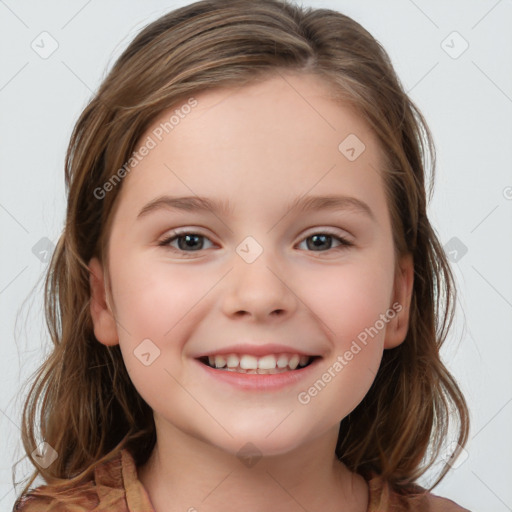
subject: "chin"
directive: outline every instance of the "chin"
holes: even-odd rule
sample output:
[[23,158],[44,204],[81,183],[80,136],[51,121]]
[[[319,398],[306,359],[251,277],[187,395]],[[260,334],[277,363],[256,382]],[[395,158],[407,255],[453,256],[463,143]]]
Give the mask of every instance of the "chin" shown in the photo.
[[218,440],[211,440],[210,443],[214,444],[220,449],[243,460],[243,459],[252,457],[256,458],[277,456],[289,453],[299,448],[308,441],[304,437],[304,433],[299,433],[295,436],[289,429],[283,428],[281,433],[276,431],[284,425],[280,425],[276,430],[269,435],[270,429],[248,429],[243,433],[239,431],[235,432],[231,431],[233,438]]
[[275,457],[287,454],[300,446],[300,444],[290,444],[289,440],[284,443],[270,443],[266,440],[256,437],[251,440],[238,438],[227,446],[217,446],[231,455],[237,457],[244,464],[250,467],[263,457]]

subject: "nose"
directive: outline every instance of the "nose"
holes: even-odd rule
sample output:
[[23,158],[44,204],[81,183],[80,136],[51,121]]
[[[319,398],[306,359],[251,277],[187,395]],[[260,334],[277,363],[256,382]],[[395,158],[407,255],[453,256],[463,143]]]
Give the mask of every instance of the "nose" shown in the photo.
[[227,277],[226,289],[223,301],[223,312],[229,316],[247,317],[257,321],[267,321],[271,318],[283,319],[289,317],[296,310],[298,298],[294,292],[289,273],[282,270],[282,265],[278,265],[276,258],[272,257],[269,251],[264,251],[257,259],[250,264],[236,254],[233,259],[234,267]]

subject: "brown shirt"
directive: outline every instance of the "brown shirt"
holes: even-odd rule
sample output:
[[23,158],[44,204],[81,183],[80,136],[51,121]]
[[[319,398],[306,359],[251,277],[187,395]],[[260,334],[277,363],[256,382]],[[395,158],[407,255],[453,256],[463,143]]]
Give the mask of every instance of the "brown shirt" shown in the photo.
[[[33,491],[29,497],[24,499],[15,510],[26,512],[131,512],[154,512],[149,496],[138,478],[136,465],[130,453],[126,450],[122,450],[117,457],[97,467],[94,474],[94,480],[88,483],[76,493],[75,504],[61,502],[37,495],[37,490],[43,487],[39,487]],[[424,493],[419,496],[404,496],[393,492],[389,484],[376,474],[368,481],[369,491],[369,504],[367,512],[471,512],[452,501],[426,492],[423,488],[416,486],[417,491]]]

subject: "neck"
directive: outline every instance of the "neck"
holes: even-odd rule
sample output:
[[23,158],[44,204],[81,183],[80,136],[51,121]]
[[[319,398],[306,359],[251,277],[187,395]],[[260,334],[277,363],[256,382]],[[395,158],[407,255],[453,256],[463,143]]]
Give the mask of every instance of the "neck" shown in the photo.
[[186,434],[168,424],[160,428],[157,424],[157,442],[148,461],[138,469],[138,476],[150,496],[155,512],[238,511],[249,508],[254,512],[267,512],[272,509],[287,512],[301,510],[329,512],[333,511],[364,512],[368,508],[368,485],[361,476],[351,472],[336,457],[334,452],[338,433],[337,428],[308,443],[281,455],[245,457],[229,453],[204,441]]

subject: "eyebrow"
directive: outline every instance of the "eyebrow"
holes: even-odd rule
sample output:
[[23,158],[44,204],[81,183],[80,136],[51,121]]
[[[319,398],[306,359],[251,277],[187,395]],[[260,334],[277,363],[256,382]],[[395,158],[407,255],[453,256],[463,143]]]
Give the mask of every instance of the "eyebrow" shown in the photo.
[[[187,211],[208,211],[226,216],[232,215],[233,211],[233,207],[228,200],[220,201],[205,197],[195,196],[175,197],[166,195],[157,198],[151,201],[144,206],[138,214],[137,219],[145,216],[152,212],[164,209],[173,209]],[[320,210],[346,210],[364,214],[375,221],[376,219],[375,215],[367,203],[354,197],[329,195],[330,196],[302,196],[296,199],[286,206],[285,211],[295,211],[303,213]]]

